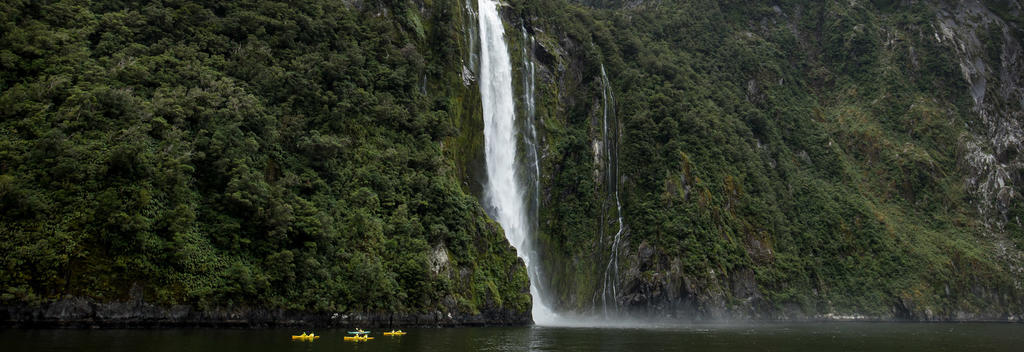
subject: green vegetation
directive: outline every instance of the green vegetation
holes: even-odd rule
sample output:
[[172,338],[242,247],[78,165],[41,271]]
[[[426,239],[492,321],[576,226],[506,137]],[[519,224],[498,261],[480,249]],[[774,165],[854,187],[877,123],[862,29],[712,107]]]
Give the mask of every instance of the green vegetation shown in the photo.
[[[620,255],[628,261],[622,284],[640,281],[656,288],[655,273],[671,282],[696,282],[697,295],[711,296],[718,286],[730,296],[731,277],[752,269],[763,301],[753,303],[758,310],[771,311],[795,304],[806,314],[845,313],[892,315],[895,307],[919,314],[927,309],[938,315],[966,311],[1011,312],[1021,310],[1020,275],[1012,273],[1004,259],[996,256],[996,246],[972,202],[980,201],[967,193],[959,146],[977,118],[954,53],[932,34],[936,3],[783,1],[776,3],[703,1],[635,3],[608,1],[582,2],[610,8],[598,9],[563,3],[526,0],[515,7],[538,34],[565,33],[559,43],[577,65],[547,92],[568,88],[569,92],[550,93],[541,104],[559,104],[553,95],[570,102],[562,114],[543,116],[547,129],[546,193],[554,195],[542,210],[543,242],[552,251],[546,263],[561,305],[584,311],[591,309],[609,254],[609,244],[592,235],[598,233],[604,189],[593,184],[594,163],[589,144],[602,133],[591,126],[600,118],[599,63],[606,65],[616,94],[618,117],[623,130],[620,166],[629,247]],[[640,243],[652,244],[657,253],[654,265],[641,263],[637,253]],[[729,307],[746,297],[726,298]],[[998,53],[989,64],[998,68]]]
[[[104,301],[123,299],[137,282],[154,303],[324,311],[529,311],[526,273],[510,246],[471,193],[478,191],[483,140],[478,88],[469,76],[474,41],[464,0],[384,1],[14,1],[0,7],[0,304],[39,304],[72,295]],[[601,139],[601,64],[606,67],[616,99],[614,123],[621,129],[619,185],[627,238],[621,253],[623,295],[690,289],[702,304],[777,312],[797,307],[804,314],[847,313],[951,316],[960,312],[1020,312],[1024,303],[1021,274],[1010,269],[1024,242],[1019,223],[1008,223],[1002,232],[990,230],[965,182],[963,138],[981,129],[952,44],[935,39],[936,9],[947,2],[785,0],[770,2],[730,1],[508,0],[502,8],[515,68],[520,71],[521,24],[538,42],[530,51],[537,66],[536,96],[542,173],[540,221],[545,277],[561,308],[587,312],[596,303],[616,226],[601,165],[595,165],[593,141]],[[982,2],[1020,38],[1020,16],[1006,0]],[[1002,32],[996,26],[982,34],[985,65],[999,66]],[[757,301],[735,288],[737,280],[752,272]],[[1007,210],[1010,218],[1024,216],[1024,201]],[[638,308],[657,298],[649,295],[629,301]],[[642,243],[653,251],[650,259],[639,254]],[[1011,248],[994,250],[1006,238]]]
[[343,2],[203,1],[17,1],[0,4],[0,219],[0,302],[40,303],[66,296],[83,296],[105,301],[125,298],[133,282],[143,286],[148,301],[164,304],[345,311],[458,311],[473,314],[485,309],[529,310],[526,275],[496,224],[487,219],[477,201],[460,187],[455,167],[444,155],[441,141],[455,137],[463,90],[454,57],[460,56],[457,33],[450,26],[459,1],[436,1],[428,19],[403,1],[353,8]]

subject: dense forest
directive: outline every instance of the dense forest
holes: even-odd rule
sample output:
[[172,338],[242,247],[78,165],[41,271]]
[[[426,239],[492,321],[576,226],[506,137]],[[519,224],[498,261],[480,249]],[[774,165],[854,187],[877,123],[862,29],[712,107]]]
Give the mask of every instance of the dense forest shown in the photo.
[[[539,161],[538,233],[543,289],[558,310],[585,315],[603,311],[684,319],[726,318],[791,319],[855,315],[886,319],[1004,319],[1024,314],[1024,201],[1024,144],[1024,9],[1018,0],[926,1],[724,1],[510,0],[501,4],[521,117],[535,113]],[[126,300],[139,287],[147,301],[160,306],[186,305],[199,310],[240,307],[318,312],[439,312],[477,315],[530,312],[527,270],[481,203],[483,149],[475,0],[299,1],[14,1],[0,3],[0,304],[38,306],[73,296],[101,302]],[[536,100],[536,111],[526,111],[525,99]]]
[[[1014,185],[1024,180],[1021,157],[1022,79],[1020,4],[1015,2],[731,2],[632,3],[596,2],[609,9],[562,11],[528,6],[522,14],[547,32],[564,32],[563,44],[579,42],[576,56],[579,91],[600,90],[598,66],[608,67],[621,129],[620,184],[628,245],[619,255],[629,262],[619,281],[618,305],[631,310],[678,317],[738,315],[766,318],[795,318],[826,314],[924,319],[1014,316],[1022,307],[1020,250],[1024,240],[1020,219],[1023,204]],[[591,236],[603,227],[614,226],[601,178],[585,179],[596,162],[571,155],[588,153],[586,141],[598,135],[585,123],[600,117],[599,104],[587,100],[568,103],[567,117],[542,116],[541,121],[564,119],[576,128],[548,128],[548,194],[567,195],[542,206],[543,239],[558,254],[548,256],[551,285],[563,304],[579,310],[596,309],[594,292],[601,291],[601,271],[611,252],[607,238]],[[597,189],[593,194],[580,194],[576,189]],[[590,275],[591,281],[566,279]]]
[[495,223],[487,219],[477,201],[460,188],[441,142],[458,132],[451,121],[455,107],[447,94],[425,94],[423,75],[438,79],[428,88],[448,90],[446,58],[456,55],[443,32],[410,31],[410,23],[367,13],[389,10],[387,3],[360,11],[345,3],[328,1],[302,3],[194,1],[21,1],[2,4],[2,136],[0,140],[0,190],[3,302],[41,303],[67,296],[86,296],[100,301],[125,299],[134,283],[144,288],[146,299],[161,304],[187,304],[202,308],[241,306],[333,311],[458,309],[471,312],[495,306],[522,312],[530,305],[525,273]]

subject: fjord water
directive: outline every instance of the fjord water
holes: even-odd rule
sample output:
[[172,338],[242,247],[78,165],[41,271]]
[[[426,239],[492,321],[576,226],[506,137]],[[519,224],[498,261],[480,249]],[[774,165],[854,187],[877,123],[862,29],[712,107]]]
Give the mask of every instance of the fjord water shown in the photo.
[[1024,343],[1024,324],[994,323],[933,324],[927,323],[805,323],[799,324],[731,325],[705,325],[634,328],[577,328],[555,327],[408,329],[409,334],[401,337],[376,336],[375,340],[364,342],[346,342],[342,340],[346,330],[316,331],[324,337],[314,342],[292,342],[288,335],[302,331],[294,329],[266,329],[246,330],[216,329],[116,330],[0,330],[0,345],[4,351],[72,351],[95,352],[146,351],[252,351],[576,351],[926,351],[1020,351]]

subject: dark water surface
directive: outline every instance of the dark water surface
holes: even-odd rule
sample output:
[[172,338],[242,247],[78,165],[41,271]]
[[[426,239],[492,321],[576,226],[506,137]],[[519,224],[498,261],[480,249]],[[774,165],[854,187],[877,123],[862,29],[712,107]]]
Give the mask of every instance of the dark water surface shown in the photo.
[[289,335],[303,332],[295,329],[270,329],[254,330],[232,329],[139,329],[135,330],[13,329],[0,330],[0,351],[94,351],[98,352],[141,351],[254,351],[584,351],[919,351],[1024,351],[1024,324],[996,323],[802,323],[798,324],[730,325],[694,325],[667,327],[618,328],[548,327],[408,329],[409,334],[401,337],[385,337],[374,331],[375,340],[364,342],[343,342],[344,330],[324,330],[316,331],[322,338],[314,342],[291,341]]

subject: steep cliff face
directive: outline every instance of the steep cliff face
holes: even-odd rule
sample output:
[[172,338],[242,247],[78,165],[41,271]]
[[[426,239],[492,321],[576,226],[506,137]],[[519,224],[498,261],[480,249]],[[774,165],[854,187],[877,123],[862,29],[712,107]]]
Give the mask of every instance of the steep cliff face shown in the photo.
[[[953,51],[973,102],[973,111],[978,116],[970,132],[961,143],[966,150],[964,160],[969,173],[967,185],[979,199],[978,210],[993,231],[1002,232],[1008,222],[1019,226],[1019,217],[1010,218],[1011,206],[1020,197],[1017,188],[1022,162],[1020,153],[1024,137],[1021,126],[1024,95],[1021,85],[1024,74],[1018,25],[1003,19],[980,1],[966,1],[938,7],[935,38]],[[1015,2],[1007,2],[997,9],[1007,16],[1020,16],[1020,4]]]
[[1018,2],[803,2],[721,4],[714,2],[581,2],[585,5],[519,1],[505,8],[506,22],[527,32],[536,74],[535,102],[541,173],[540,238],[545,258],[545,283],[561,308],[583,314],[625,314],[689,319],[851,317],[926,319],[1014,319],[1023,308],[1019,215],[1020,143],[1020,7]]
[[1021,288],[1021,275],[1024,271],[1024,257],[1018,249],[1024,242],[1024,227],[1021,222],[1022,206],[1020,186],[1024,180],[1024,156],[1021,152],[1024,147],[1024,85],[1024,51],[1021,46],[1024,33],[1021,28],[1024,9],[1019,1],[967,1],[939,7],[937,40],[941,40],[956,52],[964,79],[968,83],[978,120],[972,131],[962,138],[964,168],[967,174],[966,184],[976,197],[978,212],[985,221],[987,239],[996,242],[996,256],[1008,263],[1011,271],[1017,273],[1016,285]]
[[[586,1],[509,0],[501,3],[515,92],[522,181],[540,258],[537,289],[560,310],[590,316],[626,315],[680,319],[859,317],[922,319],[1020,319],[1024,310],[1022,110],[1022,10],[1020,1]],[[349,322],[400,318],[432,324],[527,322],[530,299],[526,270],[480,203],[487,181],[480,86],[478,6],[475,0],[312,2],[294,6],[270,1],[225,2],[17,2],[1,6],[0,85],[0,251],[0,303],[13,306],[7,315],[94,321],[108,316],[186,322],[244,312],[257,320],[328,319],[337,313]],[[52,309],[23,308],[49,302]]]
[[480,143],[480,96],[472,78],[472,34],[465,32],[474,8],[454,0],[419,2],[312,1],[294,5],[271,1],[208,2],[200,1],[55,1],[5,2],[0,8],[0,237],[0,304],[10,308],[4,318],[57,322],[68,319],[99,323],[111,319],[125,322],[224,323],[224,316],[248,317],[271,324],[307,317],[318,322],[410,320],[428,324],[529,323],[530,299],[526,272],[497,224],[489,219],[470,191],[468,180]]
[[991,240],[997,242],[997,255],[1010,262],[1014,271],[1022,272],[1022,256],[1012,248],[1022,243],[1021,204],[1020,184],[1024,178],[1024,131],[1021,126],[1024,119],[1024,62],[1022,58],[1020,18],[1022,11],[1020,3],[1013,1],[991,1],[984,3],[976,0],[938,6],[936,39],[954,51],[964,80],[969,88],[974,112],[977,116],[968,132],[960,140],[963,168],[966,172],[966,185],[975,198],[975,204]]

